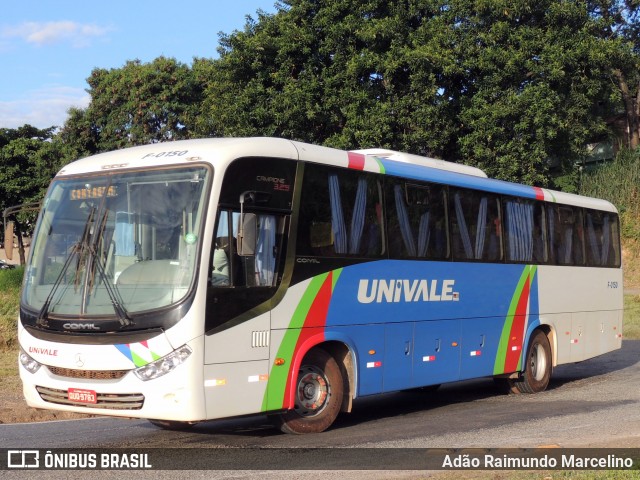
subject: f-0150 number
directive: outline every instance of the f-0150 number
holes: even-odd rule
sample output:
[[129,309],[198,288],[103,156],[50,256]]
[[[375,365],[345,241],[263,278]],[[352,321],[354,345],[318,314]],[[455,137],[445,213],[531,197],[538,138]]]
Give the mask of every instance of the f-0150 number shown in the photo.
[[155,158],[168,157],[183,156],[187,154],[189,150],[185,150],[181,151],[166,151],[146,154],[142,158],[154,157]]

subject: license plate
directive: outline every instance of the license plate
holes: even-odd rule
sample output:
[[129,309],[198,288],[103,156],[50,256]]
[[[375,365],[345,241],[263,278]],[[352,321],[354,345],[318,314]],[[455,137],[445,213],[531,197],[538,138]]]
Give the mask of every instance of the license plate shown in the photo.
[[68,396],[69,400],[80,403],[95,404],[97,403],[97,396],[95,391],[91,390],[80,389],[72,388],[68,388]]

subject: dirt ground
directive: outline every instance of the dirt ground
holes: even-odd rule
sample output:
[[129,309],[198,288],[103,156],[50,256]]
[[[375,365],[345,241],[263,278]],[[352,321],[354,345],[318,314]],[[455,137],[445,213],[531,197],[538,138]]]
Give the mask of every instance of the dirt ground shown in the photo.
[[22,385],[18,375],[17,366],[17,352],[3,351],[0,354],[0,423],[24,423],[70,419],[87,418],[87,415],[50,410],[45,410],[32,408],[27,405],[22,393]]
[[37,409],[29,407],[24,399],[20,388],[12,388],[6,389],[4,385],[0,391],[0,424],[5,423],[25,423],[60,420],[71,419],[87,418],[87,415],[58,411]]

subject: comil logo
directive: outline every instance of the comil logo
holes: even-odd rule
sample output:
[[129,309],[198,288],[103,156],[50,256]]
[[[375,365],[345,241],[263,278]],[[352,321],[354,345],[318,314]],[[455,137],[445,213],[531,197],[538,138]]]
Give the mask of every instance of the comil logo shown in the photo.
[[454,291],[455,284],[455,280],[451,279],[443,280],[437,280],[417,279],[413,280],[405,279],[396,279],[390,280],[378,279],[372,280],[360,279],[357,298],[360,303],[366,304],[375,302],[380,303],[423,302],[432,302],[455,301],[459,301],[459,293]]
[[35,469],[39,468],[40,464],[39,458],[40,454],[38,450],[7,450],[7,467],[11,469]]

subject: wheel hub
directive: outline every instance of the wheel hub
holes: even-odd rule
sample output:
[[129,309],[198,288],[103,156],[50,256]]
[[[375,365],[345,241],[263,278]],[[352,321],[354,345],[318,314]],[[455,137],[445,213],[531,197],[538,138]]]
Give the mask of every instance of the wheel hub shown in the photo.
[[295,410],[302,416],[309,416],[318,414],[323,410],[327,403],[327,399],[329,395],[329,385],[322,372],[314,367],[302,367],[298,382]]

